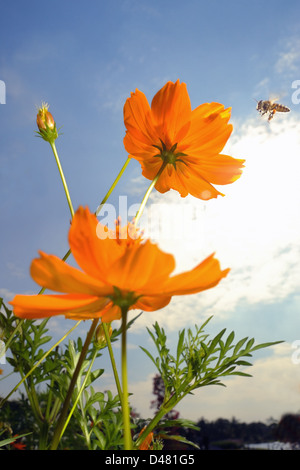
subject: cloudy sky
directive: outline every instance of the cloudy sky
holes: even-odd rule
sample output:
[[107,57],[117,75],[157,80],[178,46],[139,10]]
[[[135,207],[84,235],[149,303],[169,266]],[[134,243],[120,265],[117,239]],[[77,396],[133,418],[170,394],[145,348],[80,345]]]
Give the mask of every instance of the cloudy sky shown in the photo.
[[[36,107],[43,101],[48,102],[62,133],[56,143],[75,209],[80,203],[95,210],[112,183],[127,157],[122,141],[124,135],[123,106],[126,99],[137,87],[150,99],[169,80],[186,82],[193,109],[203,102],[218,101],[231,108],[234,131],[225,148],[225,153],[247,160],[243,175],[234,185],[219,188],[225,197],[206,202],[189,197],[182,199],[177,193],[153,194],[143,218],[147,233],[163,250],[175,254],[178,272],[191,268],[214,251],[223,268],[231,267],[230,274],[218,287],[198,295],[176,298],[164,310],[141,316],[129,336],[130,388],[134,394],[132,405],[145,418],[153,412],[144,404],[152,401],[152,379],[155,372],[150,362],[139,349],[140,345],[153,348],[145,328],[157,321],[166,329],[171,348],[175,347],[179,329],[200,325],[208,316],[214,315],[205,331],[212,336],[224,328],[235,331],[237,340],[248,335],[260,342],[282,340],[286,342],[257,354],[253,357],[252,378],[234,378],[226,381],[227,387],[206,388],[186,399],[178,408],[182,417],[214,419],[220,417],[247,421],[277,419],[285,412],[298,412],[300,408],[300,366],[298,352],[300,341],[300,193],[299,189],[300,167],[300,2],[230,0],[226,1],[178,0],[126,0],[74,2],[52,0],[51,5],[30,0],[9,2],[1,6],[0,31],[0,184],[1,244],[0,295],[8,302],[17,293],[36,293],[38,289],[27,271],[38,250],[63,256],[67,250],[67,234],[70,216],[56,165],[49,146],[35,135]],[[131,161],[120,183],[109,201],[118,212],[122,200],[129,210],[140,202],[149,183],[142,178],[138,162]],[[292,110],[289,114],[276,114],[271,124],[257,114],[255,100],[276,98]],[[56,338],[70,328],[70,323],[56,318],[48,324]],[[109,363],[104,356],[106,373],[98,388],[111,386],[112,378]],[[81,325],[77,333],[84,334],[86,327]],[[2,381],[1,388],[6,389],[8,382]]]

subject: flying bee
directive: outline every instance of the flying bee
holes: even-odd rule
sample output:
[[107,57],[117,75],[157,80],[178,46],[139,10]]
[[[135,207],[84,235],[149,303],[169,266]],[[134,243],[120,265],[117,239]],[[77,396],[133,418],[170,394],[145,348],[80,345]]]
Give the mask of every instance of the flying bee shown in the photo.
[[257,101],[257,108],[256,108],[261,115],[263,115],[267,113],[269,113],[268,120],[269,122],[274,116],[275,112],[289,112],[290,110],[287,106],[276,103],[274,102],[277,100],[259,100],[261,101]]

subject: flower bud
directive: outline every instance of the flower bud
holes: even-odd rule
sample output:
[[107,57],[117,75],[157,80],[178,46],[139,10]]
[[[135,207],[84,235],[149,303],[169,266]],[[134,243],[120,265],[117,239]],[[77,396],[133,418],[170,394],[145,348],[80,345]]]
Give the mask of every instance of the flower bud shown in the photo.
[[47,103],[42,103],[42,106],[38,110],[37,118],[36,120],[39,131],[38,134],[45,140],[51,143],[55,141],[58,136],[57,130],[56,128],[56,124],[52,115],[48,110],[49,106]]
[[[104,333],[103,324],[101,323],[97,328],[95,334],[95,342],[96,346],[100,348],[104,348],[106,345],[106,338]],[[111,336],[113,331],[112,328],[110,324],[107,324],[108,328],[108,334],[110,338]]]
[[[153,432],[150,432],[139,446],[139,450],[148,450],[152,449],[151,445],[153,438],[154,435]],[[140,430],[139,436],[141,436],[144,431],[145,431],[146,427],[145,425],[141,431]]]

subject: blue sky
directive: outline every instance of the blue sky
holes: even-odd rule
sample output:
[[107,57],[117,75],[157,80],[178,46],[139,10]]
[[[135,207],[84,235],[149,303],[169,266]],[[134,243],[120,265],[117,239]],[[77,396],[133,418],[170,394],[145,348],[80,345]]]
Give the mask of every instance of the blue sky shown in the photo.
[[[228,154],[247,159],[243,177],[233,185],[220,189],[227,195],[220,200],[205,202],[187,198],[182,200],[177,193],[153,194],[151,207],[155,207],[157,220],[163,215],[163,204],[176,209],[171,232],[166,235],[156,231],[154,235],[161,248],[174,254],[180,271],[191,268],[214,250],[224,268],[231,267],[230,276],[215,289],[193,297],[176,299],[163,311],[143,315],[131,333],[129,355],[134,406],[144,416],[152,413],[143,406],[152,399],[152,366],[138,349],[138,345],[147,345],[149,340],[145,328],[157,320],[165,328],[173,345],[179,328],[188,328],[214,314],[207,333],[214,334],[225,327],[236,332],[237,337],[255,337],[258,342],[285,340],[284,344],[255,356],[252,379],[230,379],[227,388],[204,389],[178,407],[182,417],[213,419],[223,417],[250,421],[259,419],[278,418],[286,411],[298,412],[300,408],[300,365],[292,362],[293,344],[300,338],[299,241],[299,180],[300,172],[299,155],[300,135],[299,106],[295,99],[293,82],[300,79],[300,6],[298,1],[194,1],[144,0],[71,2],[54,0],[50,3],[13,1],[1,5],[0,26],[0,79],[6,84],[6,104],[0,104],[0,177],[1,251],[0,294],[8,302],[17,293],[36,293],[38,289],[29,276],[30,263],[39,249],[62,257],[67,250],[67,234],[70,216],[56,165],[49,146],[35,135],[36,106],[47,101],[62,133],[56,144],[75,208],[80,204],[96,209],[127,157],[122,141],[124,135],[123,106],[126,99],[137,87],[150,99],[169,80],[186,82],[193,108],[204,102],[218,101],[232,108],[233,134],[226,147]],[[141,177],[139,165],[133,160],[109,202],[118,207],[120,196],[128,196],[128,205],[140,202],[148,185]],[[257,114],[254,99],[267,99],[274,95],[292,110],[288,115],[276,115],[271,124]],[[192,211],[191,232],[181,239],[174,236],[180,232],[183,217],[188,209]],[[49,323],[55,336],[65,332],[71,324],[57,318]],[[113,382],[107,361],[105,380],[105,389]]]

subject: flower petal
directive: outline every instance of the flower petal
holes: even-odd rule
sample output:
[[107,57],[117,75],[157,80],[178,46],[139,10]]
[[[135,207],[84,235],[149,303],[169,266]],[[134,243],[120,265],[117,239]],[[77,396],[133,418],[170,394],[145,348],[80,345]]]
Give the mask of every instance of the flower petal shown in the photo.
[[48,255],[40,251],[40,257],[33,260],[31,265],[30,272],[32,277],[37,284],[53,291],[59,292],[92,295],[92,296],[97,295],[101,296],[111,294],[112,290],[111,286],[106,285],[94,278],[67,264],[59,258],[53,255]]
[[155,187],[159,192],[164,193],[170,189],[176,190],[180,193],[181,197],[185,197],[189,194],[195,197],[207,200],[223,194],[214,188],[207,180],[202,177],[201,173],[194,172],[194,166],[188,166],[181,163],[177,163],[176,170],[172,167],[171,173],[167,171],[163,172],[156,184]]
[[106,299],[100,299],[96,297],[77,295],[16,295],[10,303],[13,307],[14,314],[21,318],[34,319],[50,317],[63,314],[67,315],[70,312],[78,310],[86,312],[85,319],[91,318],[88,314],[89,311],[93,312],[95,309],[95,305],[97,302],[97,311],[101,310],[106,305],[107,301]]
[[197,293],[215,286],[221,281],[221,279],[227,276],[229,269],[221,270],[219,261],[214,258],[214,254],[212,254],[201,263],[193,269],[189,271],[176,275],[168,279],[168,280],[157,292],[145,292],[145,295],[163,295],[167,296],[182,295]]
[[188,133],[185,138],[183,138],[180,144],[183,149],[188,148],[187,153],[190,154],[196,153],[199,157],[205,152],[216,154],[222,150],[232,132],[233,128],[232,124],[228,124],[231,112],[230,108],[224,109],[224,105],[217,103],[205,103],[192,111],[191,116],[191,125]]
[[90,319],[101,318],[101,321],[106,323],[114,320],[118,320],[122,317],[120,306],[116,306],[110,301],[107,305],[100,309],[100,310],[96,308],[98,304],[94,304],[95,308],[87,313],[82,309],[72,311],[65,315],[67,319],[80,320],[85,320],[88,318]]
[[189,123],[191,115],[191,104],[185,83],[180,83],[178,79],[175,83],[168,81],[162,89],[157,92],[152,101],[151,106],[152,114],[156,123],[156,128],[161,140],[165,143],[167,147],[175,144],[178,133],[182,137],[182,129],[187,132],[189,128]]
[[106,273],[109,266],[120,256],[124,253],[124,246],[117,244],[113,236],[113,231],[107,231],[107,236],[103,239],[99,238],[104,230],[100,231],[101,225],[95,215],[90,213],[88,208],[79,207],[74,216],[72,222],[69,232],[69,244],[73,255],[79,266],[89,275],[101,281],[105,282]]
[[196,177],[200,177],[214,184],[223,185],[232,183],[238,179],[241,175],[245,160],[241,159],[236,159],[228,155],[218,154],[219,155],[214,155],[207,158],[204,155],[199,165],[190,165],[190,170],[194,175]]
[[142,296],[136,303],[132,308],[135,309],[140,309],[146,311],[155,311],[163,308],[170,303],[171,299],[171,296]]
[[164,253],[154,244],[147,240],[145,243],[132,245],[126,252],[123,257],[119,258],[111,267],[107,274],[107,279],[109,283],[116,286],[121,289],[138,293],[142,292],[146,285],[148,289],[155,288],[163,282],[163,284],[175,268],[175,261],[172,255]]
[[152,147],[153,141],[159,142],[159,139],[154,127],[152,120],[151,109],[145,95],[140,91],[136,89],[135,93],[131,93],[131,97],[126,100],[124,107],[124,123],[127,130],[127,133],[124,140],[124,143],[126,150],[127,134],[140,144],[148,144]]

